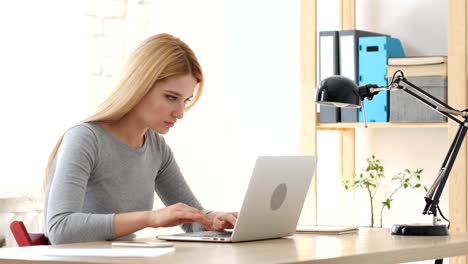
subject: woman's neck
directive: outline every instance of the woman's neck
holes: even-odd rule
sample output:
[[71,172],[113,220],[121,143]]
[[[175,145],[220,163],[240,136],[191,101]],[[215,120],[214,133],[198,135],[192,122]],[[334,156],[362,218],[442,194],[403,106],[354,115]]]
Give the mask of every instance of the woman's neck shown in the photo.
[[99,121],[98,124],[109,133],[117,139],[123,143],[133,148],[139,148],[143,146],[145,140],[144,136],[148,128],[144,127],[140,125],[132,119],[124,117],[116,121]]

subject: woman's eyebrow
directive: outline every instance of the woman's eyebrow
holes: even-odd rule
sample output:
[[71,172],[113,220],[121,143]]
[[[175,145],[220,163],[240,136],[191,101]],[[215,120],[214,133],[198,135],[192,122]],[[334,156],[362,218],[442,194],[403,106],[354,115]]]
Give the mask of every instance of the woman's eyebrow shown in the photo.
[[[183,97],[180,93],[170,90],[164,90],[167,92],[179,97]],[[194,96],[192,95],[187,98],[187,99],[191,98]]]

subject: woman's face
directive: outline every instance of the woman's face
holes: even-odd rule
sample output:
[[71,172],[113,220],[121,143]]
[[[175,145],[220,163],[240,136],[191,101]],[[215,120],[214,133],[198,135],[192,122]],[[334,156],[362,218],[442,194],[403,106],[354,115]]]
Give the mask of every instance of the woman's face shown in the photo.
[[136,106],[134,110],[138,119],[147,127],[152,129],[160,134],[164,134],[168,132],[170,128],[174,126],[177,120],[183,118],[186,104],[190,102],[196,88],[197,82],[193,75],[188,74],[170,77],[157,82],[153,88],[148,92]]

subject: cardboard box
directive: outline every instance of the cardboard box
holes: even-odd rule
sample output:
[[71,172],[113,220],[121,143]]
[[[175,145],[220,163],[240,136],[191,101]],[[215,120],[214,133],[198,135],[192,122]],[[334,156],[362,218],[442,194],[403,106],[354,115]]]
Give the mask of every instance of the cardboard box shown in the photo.
[[[417,123],[432,122],[446,122],[447,118],[404,91],[392,91],[390,94],[390,122],[413,122]],[[443,102],[447,103],[447,76],[421,76],[419,77],[407,77],[406,79],[410,82]]]

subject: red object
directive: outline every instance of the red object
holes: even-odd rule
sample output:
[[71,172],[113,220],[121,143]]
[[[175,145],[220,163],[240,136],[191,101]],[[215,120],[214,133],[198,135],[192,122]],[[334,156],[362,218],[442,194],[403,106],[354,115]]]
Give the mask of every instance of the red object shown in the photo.
[[44,245],[48,245],[50,244],[48,238],[42,233],[28,233],[22,221],[13,221],[10,225],[10,229],[19,247],[31,246]]

